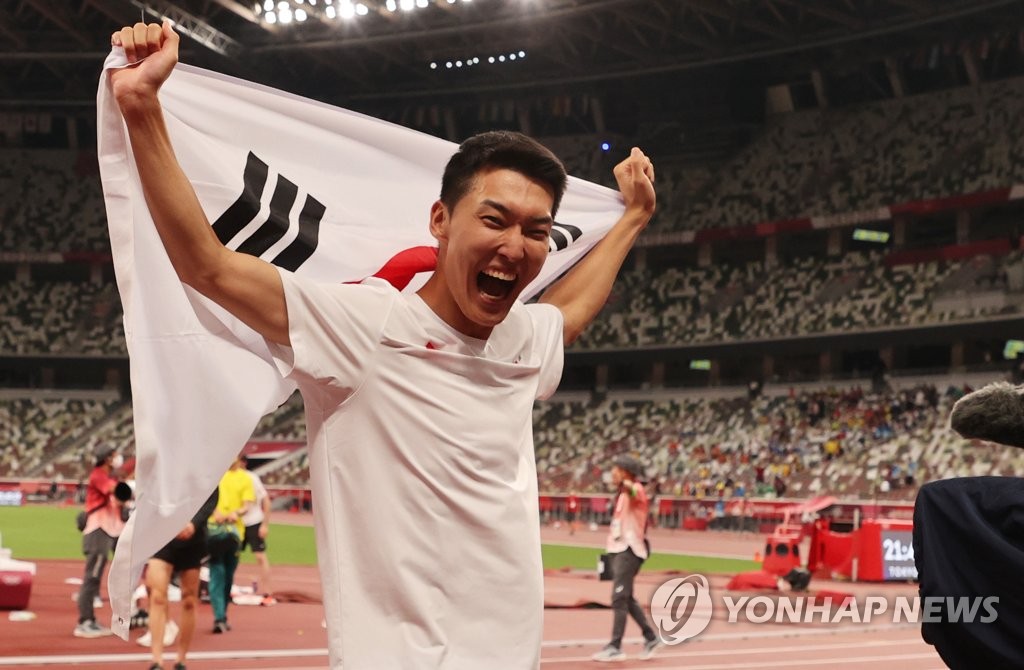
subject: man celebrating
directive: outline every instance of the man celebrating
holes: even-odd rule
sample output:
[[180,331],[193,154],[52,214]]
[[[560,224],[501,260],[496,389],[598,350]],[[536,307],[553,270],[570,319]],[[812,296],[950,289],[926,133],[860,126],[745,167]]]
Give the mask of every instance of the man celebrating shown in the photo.
[[639,658],[649,659],[659,644],[659,640],[647,620],[645,613],[633,594],[634,580],[643,562],[648,558],[649,550],[646,535],[649,507],[648,497],[642,483],[637,480],[644,474],[642,465],[634,457],[622,456],[615,460],[611,473],[613,483],[618,489],[606,547],[606,551],[610,554],[613,581],[612,604],[614,615],[611,641],[606,647],[593,656],[594,660],[604,662],[624,660],[626,656],[621,647],[628,613],[641,628],[645,642]]
[[548,254],[550,233],[566,183],[565,168],[551,152],[518,132],[485,133],[465,141],[443,171],[440,197],[432,206],[426,223],[438,246],[436,270],[417,294],[403,294],[378,280],[356,285],[322,285],[221,245],[174,154],[157,95],[177,60],[178,37],[169,26],[137,24],[114,33],[112,40],[136,66],[111,72],[112,91],[122,113],[148,208],[169,258],[180,280],[233,314],[269,342],[281,372],[297,382],[306,407],[311,483],[317,504],[315,522],[332,668],[387,670],[391,668],[536,668],[539,664],[543,594],[531,413],[533,401],[553,394],[561,375],[564,344],[572,342],[603,306],[622,261],[655,211],[654,166],[638,148],[614,170],[626,206],[624,216],[590,254],[545,293],[540,304],[525,306],[517,298],[540,272]]

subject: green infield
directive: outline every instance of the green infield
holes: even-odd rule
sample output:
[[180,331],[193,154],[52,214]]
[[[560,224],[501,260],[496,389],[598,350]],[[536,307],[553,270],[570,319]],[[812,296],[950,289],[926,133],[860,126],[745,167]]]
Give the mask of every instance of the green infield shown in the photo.
[[[59,507],[40,505],[29,505],[21,507],[0,507],[0,536],[3,546],[11,549],[14,558],[23,560],[46,559],[81,559],[81,536],[74,524],[78,507]],[[307,526],[280,524],[272,524],[268,541],[268,556],[273,565],[316,565],[316,556],[313,529]],[[733,573],[758,569],[759,564],[749,560],[670,554],[654,552],[643,568],[651,570],[673,570],[704,573]],[[571,568],[588,570],[596,568],[597,558],[603,551],[597,548],[552,544],[542,546],[544,566],[551,569]],[[252,553],[247,551],[242,556],[242,563],[253,563]]]
[[[736,573],[760,569],[760,564],[750,560],[662,553],[654,551],[642,568],[646,570],[673,570],[706,574],[727,573]],[[541,548],[545,568],[553,569],[568,568],[596,570],[598,556],[605,552],[598,548],[564,545],[546,544]]]
[[[0,538],[4,547],[11,549],[14,558],[23,560],[44,559],[81,559],[81,535],[75,527],[75,517],[79,511],[79,507],[60,507],[41,505],[28,505],[20,507],[0,507]],[[268,556],[273,564],[316,565],[316,556],[312,527],[272,524],[268,541]],[[245,551],[242,556],[242,563],[254,563],[251,552]]]

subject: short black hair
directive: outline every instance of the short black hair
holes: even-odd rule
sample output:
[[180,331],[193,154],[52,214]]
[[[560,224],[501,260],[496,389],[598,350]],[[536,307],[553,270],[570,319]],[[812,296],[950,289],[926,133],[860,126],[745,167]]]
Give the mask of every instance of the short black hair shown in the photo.
[[564,166],[554,153],[535,140],[521,133],[513,131],[489,131],[472,136],[463,142],[456,153],[449,160],[443,173],[440,200],[451,212],[455,205],[468,191],[472,181],[480,171],[488,168],[509,169],[541,182],[548,186],[553,193],[552,218],[556,213],[567,185],[567,174]]

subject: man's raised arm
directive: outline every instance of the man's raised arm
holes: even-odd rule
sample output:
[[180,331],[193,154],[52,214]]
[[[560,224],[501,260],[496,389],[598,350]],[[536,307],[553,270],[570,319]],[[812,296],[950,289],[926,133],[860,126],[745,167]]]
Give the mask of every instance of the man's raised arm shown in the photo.
[[126,123],[132,149],[148,208],[172,264],[180,280],[214,301],[269,340],[281,344],[289,344],[287,311],[280,276],[272,265],[254,257],[228,250],[217,238],[188,179],[176,159],[158,98],[159,90],[177,62],[179,38],[168,23],[162,25],[137,23],[112,34],[112,45],[123,47],[128,61],[134,65],[110,72],[113,93]]
[[608,299],[615,279],[629,251],[655,211],[654,168],[649,158],[640,149],[633,147],[630,156],[615,167],[614,173],[626,205],[623,216],[599,243],[561,279],[544,292],[539,302],[552,304],[560,309],[564,317],[563,340],[566,346],[572,343],[597,315]]

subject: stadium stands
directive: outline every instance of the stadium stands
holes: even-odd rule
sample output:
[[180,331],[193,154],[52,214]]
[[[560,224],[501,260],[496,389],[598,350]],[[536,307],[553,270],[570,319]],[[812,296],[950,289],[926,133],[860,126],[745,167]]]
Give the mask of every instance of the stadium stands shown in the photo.
[[[649,464],[648,473],[665,494],[709,496],[732,495],[741,485],[747,493],[775,495],[772,486],[776,474],[785,482],[787,495],[800,496],[824,493],[909,499],[916,489],[905,482],[908,475],[919,481],[983,471],[1008,474],[1024,462],[1005,450],[963,450],[963,441],[951,436],[945,424],[949,406],[964,390],[952,385],[940,393],[935,386],[921,385],[880,394],[864,393],[859,387],[781,392],[749,400],[740,389],[724,389],[717,400],[702,394],[680,394],[668,399],[555,400],[537,404],[534,415],[537,463],[541,489],[552,493],[607,491],[606,470],[614,456],[627,452],[639,455]],[[134,450],[130,404],[107,400],[14,399],[0,401],[1,438],[12,447],[0,453],[0,465],[11,475],[77,480],[87,474],[97,447],[114,445],[130,456]],[[262,421],[253,439],[304,439],[300,399],[296,396]],[[308,453],[303,449],[281,458],[264,471],[266,483],[282,486],[304,486],[308,479]],[[882,491],[881,481],[888,480],[888,491]]]
[[[115,400],[51,398],[1,398],[0,403],[0,444],[5,445],[0,451],[0,472],[9,477],[39,477],[77,479],[88,473],[91,466],[92,452],[88,446],[96,443],[97,432],[110,417],[118,413],[124,414],[123,402]],[[65,467],[58,468],[54,459],[74,455],[74,461],[64,460]]]
[[674,192],[682,182],[668,181],[669,191],[658,194],[661,201],[684,206],[662,211],[655,223],[660,230],[688,230],[745,226],[765,222],[861,211],[883,206],[1008,187],[1024,181],[1024,135],[1020,131],[1020,110],[1024,103],[1024,79],[1013,79],[848,108],[803,111],[772,117],[759,137],[717,172],[697,198],[681,198]]
[[[725,262],[705,267],[634,270],[619,276],[612,298],[598,319],[573,346],[579,350],[745,340],[941,323],[1020,313],[1024,298],[1020,287],[1010,291],[1007,278],[1024,269],[1024,258],[1019,251],[1003,257],[984,256],[962,261],[935,261],[906,265],[886,266],[881,253],[852,252],[832,259],[804,257],[770,267],[761,262],[738,265]],[[0,352],[17,354],[50,353],[122,355],[126,353],[119,298],[112,283],[98,285],[86,282],[7,282],[0,283]]]
[[775,479],[780,479],[786,496],[801,497],[822,494],[888,499],[912,499],[922,481],[975,474],[1014,475],[1024,463],[1024,455],[1020,451],[981,445],[973,449],[948,429],[947,416],[952,403],[966,391],[963,386],[922,384],[878,394],[866,393],[858,387],[839,389],[820,386],[817,390],[788,390],[749,401],[738,388],[734,397],[710,399],[696,393],[663,400],[606,399],[598,402],[540,402],[535,411],[535,434],[541,491],[608,491],[607,469],[617,453],[637,453],[649,466],[648,475],[665,495],[709,497],[740,495],[776,496]]
[[29,151],[24,150],[0,150],[0,191],[6,195],[0,205],[0,248],[8,251],[47,253],[52,252],[109,252],[109,240],[95,157],[88,154],[64,150]]
[[86,355],[93,354],[122,355],[126,354],[120,299],[113,284],[96,284],[89,282],[55,281],[12,281],[0,282],[0,354],[36,354],[41,353]]
[[921,325],[1020,312],[1024,298],[1018,290],[1007,296],[1007,277],[1024,264],[1020,251],[1001,258],[979,257],[965,261],[934,261],[909,265],[885,265],[882,253],[851,252],[837,258],[801,258],[774,266],[760,262],[738,265],[723,262],[704,267],[633,270],[618,277],[612,298],[596,322],[578,340],[575,347],[581,350],[608,347],[625,347],[731,341]]

